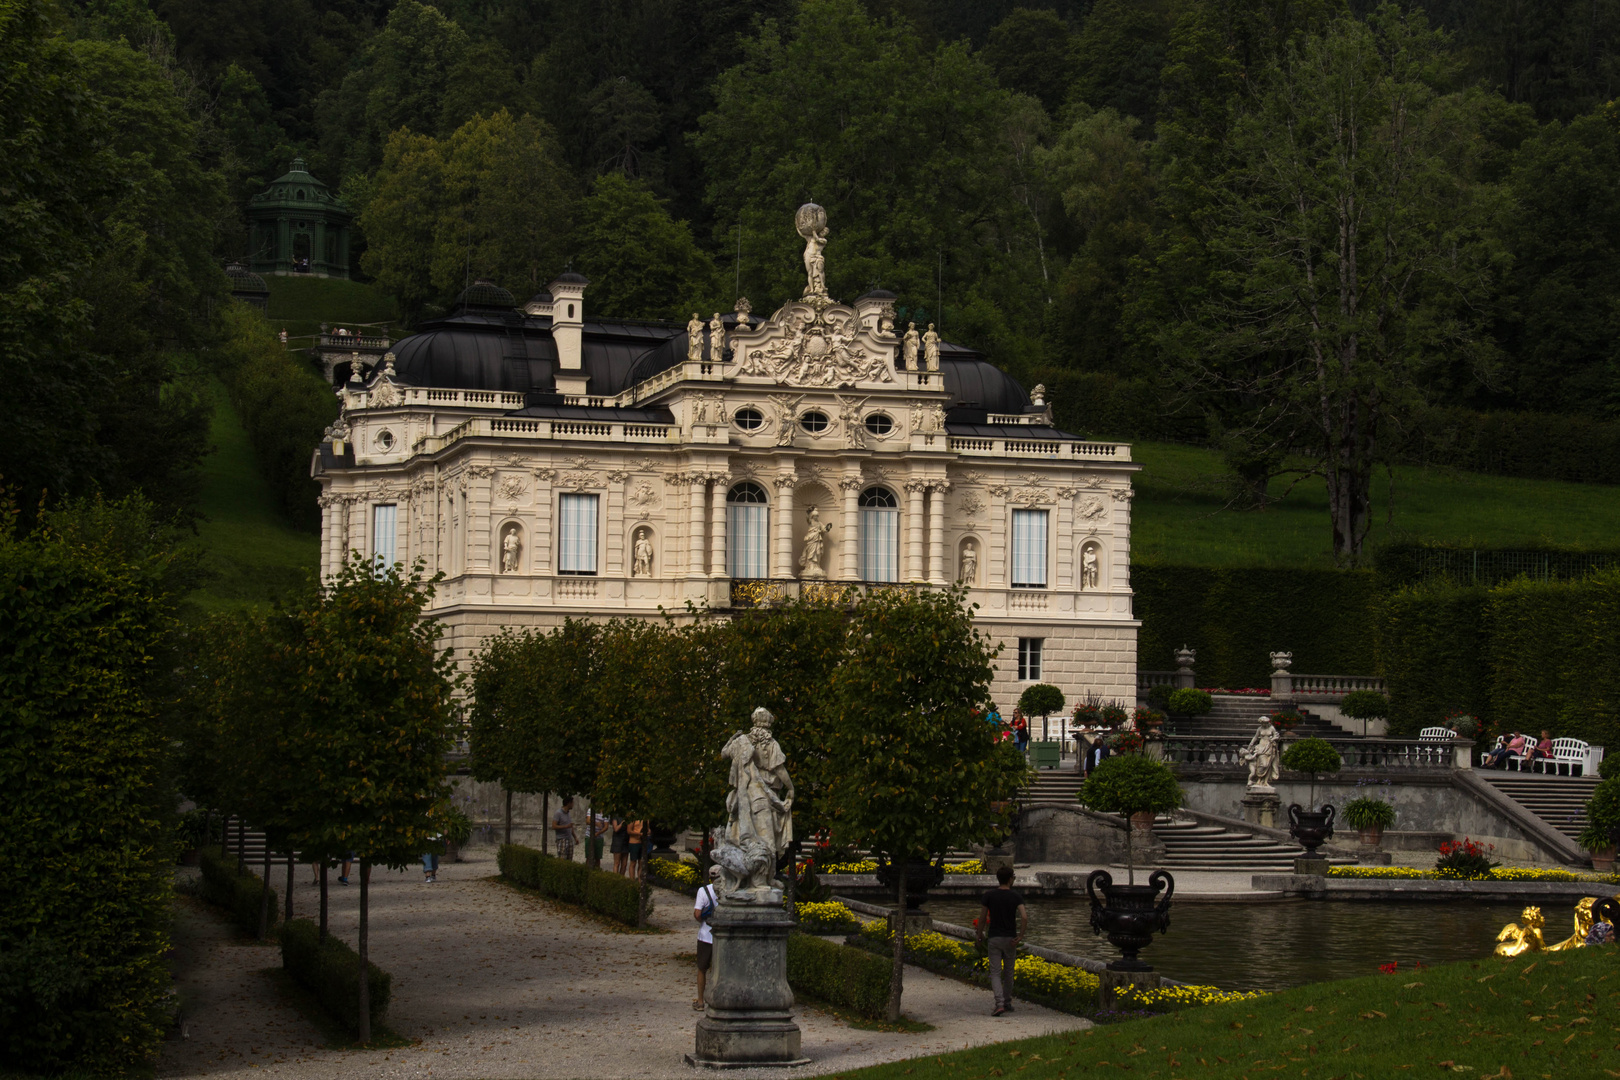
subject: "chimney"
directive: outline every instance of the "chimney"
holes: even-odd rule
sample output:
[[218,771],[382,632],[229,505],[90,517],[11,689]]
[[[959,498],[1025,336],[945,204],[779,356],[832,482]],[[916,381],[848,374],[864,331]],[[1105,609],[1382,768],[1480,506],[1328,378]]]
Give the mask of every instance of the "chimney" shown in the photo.
[[568,270],[551,283],[549,290],[552,295],[552,335],[556,346],[559,370],[565,372],[582,370],[582,351],[583,293],[589,281],[583,276]]

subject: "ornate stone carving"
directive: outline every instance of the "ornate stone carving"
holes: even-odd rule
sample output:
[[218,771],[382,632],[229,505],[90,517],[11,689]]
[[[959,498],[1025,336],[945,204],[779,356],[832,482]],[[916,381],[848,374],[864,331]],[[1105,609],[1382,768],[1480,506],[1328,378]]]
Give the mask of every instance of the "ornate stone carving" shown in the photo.
[[803,550],[799,561],[800,567],[800,577],[806,579],[823,579],[827,576],[822,564],[825,556],[827,541],[832,525],[821,521],[819,507],[813,503],[806,507],[807,526],[804,538]]
[[632,577],[651,577],[653,569],[654,550],[651,541],[651,529],[643,527],[635,530],[632,548]]
[[726,345],[726,336],[723,321],[719,313],[715,311],[708,325],[709,331],[709,358],[711,362],[716,363],[722,362]]
[[697,313],[693,312],[692,317],[687,326],[687,359],[691,362],[701,362],[703,358],[704,339],[703,335],[704,325]]
[[1088,522],[1104,520],[1109,512],[1106,503],[1100,496],[1089,494],[1080,498],[1077,508],[1077,515],[1080,520]]
[[1057,488],[1057,494],[1060,501],[1066,501],[1074,498],[1078,493],[1078,489],[1071,486],[1065,486]]
[[1134,490],[1129,486],[1119,488],[1115,488],[1112,493],[1112,498],[1117,502],[1130,502],[1134,497]]
[[1093,490],[1099,490],[1104,488],[1108,485],[1102,477],[1093,475],[1085,478],[1082,483],[1085,488]]
[[944,407],[938,403],[932,403],[912,407],[911,413],[912,433],[937,434],[944,431],[945,422]]
[[519,568],[522,543],[521,538],[521,528],[515,524],[511,524],[502,529],[501,550],[501,573],[516,573]]
[[933,480],[928,483],[927,490],[933,493],[942,494],[949,492],[952,488],[952,483],[947,480]]
[[919,370],[918,365],[920,346],[920,338],[914,321],[908,323],[908,329],[902,339],[902,352],[904,367],[908,370],[914,371]]
[[1293,656],[1291,652],[1270,652],[1269,658],[1273,668],[1272,674],[1275,676],[1288,674],[1293,662]]
[[770,376],[779,384],[832,387],[853,385],[861,381],[892,382],[894,377],[884,356],[869,356],[855,340],[857,321],[850,315],[829,317],[825,309],[786,315],[783,336],[765,348],[748,350],[742,369],[743,374]]
[[1280,735],[1269,719],[1262,718],[1247,747],[1239,753],[1239,758],[1249,764],[1247,783],[1249,791],[1268,792],[1274,790],[1273,784],[1281,775]]
[[398,405],[403,401],[403,396],[391,380],[384,378],[378,380],[370,390],[368,404],[373,408],[390,408]]
[[859,492],[866,484],[866,480],[860,476],[845,476],[838,481],[838,486],[846,492],[850,491]]
[[843,425],[849,447],[857,449],[865,449],[867,444],[867,433],[861,414],[861,410],[867,398],[852,398],[841,395],[836,395],[839,406],[839,418]]
[[963,493],[958,503],[959,511],[967,517],[971,517],[984,510],[985,506],[983,498],[977,491],[969,490]]
[[804,257],[807,280],[804,298],[826,298],[825,267],[824,250],[829,232],[826,212],[823,207],[813,203],[806,203],[799,208],[795,216],[795,226],[798,233],[806,242]]
[[935,324],[930,323],[927,332],[923,334],[922,340],[925,368],[931,372],[939,372],[940,354],[940,337],[935,330]]
[[628,499],[630,503],[645,512],[655,508],[660,504],[661,499],[658,491],[650,481],[642,480],[629,492]]
[[531,470],[532,475],[539,481],[547,484],[551,484],[555,481],[557,474],[557,469],[549,467],[538,467]]
[[1094,542],[1088,542],[1082,546],[1081,556],[1080,581],[1080,589],[1098,589],[1100,584],[1100,545]]
[[774,414],[777,427],[776,445],[781,446],[791,445],[794,429],[793,419],[799,404],[805,395],[769,394],[769,403]]
[[502,499],[509,502],[515,502],[521,498],[527,493],[528,487],[519,475],[509,474],[501,477],[496,486],[496,493]]
[[492,477],[495,471],[493,467],[488,465],[480,464],[470,466],[467,471],[469,476],[474,479],[488,479]]
[[622,469],[615,469],[610,471],[606,474],[609,482],[616,483],[622,483],[628,478],[630,474],[628,470]]
[[978,557],[977,548],[973,541],[970,539],[964,542],[962,550],[960,571],[958,581],[971,587],[977,583]]
[[796,475],[792,473],[781,473],[772,478],[771,482],[778,492],[792,490],[796,486],[798,479]]

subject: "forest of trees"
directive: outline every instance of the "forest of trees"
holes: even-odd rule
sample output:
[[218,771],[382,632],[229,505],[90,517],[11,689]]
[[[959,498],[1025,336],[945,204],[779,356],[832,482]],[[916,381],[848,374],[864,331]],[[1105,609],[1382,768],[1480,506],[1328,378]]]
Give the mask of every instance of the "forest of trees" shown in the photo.
[[[161,502],[182,504],[196,410],[191,370],[224,259],[246,255],[245,201],[300,155],[359,212],[356,265],[416,318],[442,311],[471,277],[487,276],[525,297],[569,265],[591,277],[594,313],[652,319],[728,307],[741,293],[766,310],[798,291],[792,209],[812,199],[829,210],[828,285],[846,300],[874,286],[897,292],[902,310],[1057,392],[1062,421],[1087,433],[1205,440],[1225,452],[1237,502],[1264,504],[1269,479],[1304,469],[1327,479],[1337,554],[1359,557],[1373,469],[1436,437],[1433,416],[1508,410],[1608,424],[1620,409],[1620,114],[1611,102],[1620,73],[1620,0],[1415,0],[1402,4],[1347,0],[764,0],[1,0],[0,219],[22,243],[0,260],[0,349],[21,365],[25,439],[0,450],[0,473],[30,490],[144,488]],[[107,448],[157,438],[173,452],[122,457]],[[1104,422],[1104,398],[1130,415]]]

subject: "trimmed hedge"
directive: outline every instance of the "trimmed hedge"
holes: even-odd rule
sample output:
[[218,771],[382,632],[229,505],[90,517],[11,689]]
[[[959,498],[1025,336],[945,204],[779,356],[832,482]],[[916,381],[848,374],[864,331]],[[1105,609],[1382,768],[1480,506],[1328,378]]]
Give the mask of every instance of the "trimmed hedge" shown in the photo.
[[843,1008],[869,1019],[882,1019],[886,1012],[893,962],[863,949],[842,945],[803,933],[790,933],[787,942],[787,979],[792,988],[836,1007]]
[[[202,884],[201,893],[204,900],[224,910],[242,933],[256,936],[258,932],[263,882],[259,876],[246,869],[238,874],[236,857],[206,848],[199,853]],[[277,891],[272,887],[269,895],[267,928],[273,928],[277,922],[279,910]]]
[[1270,684],[1269,652],[1293,651],[1293,671],[1311,674],[1371,674],[1376,668],[1375,630],[1381,596],[1378,579],[1372,572],[1275,568],[1218,568],[1165,565],[1133,565],[1131,575],[1136,615],[1144,622],[1138,638],[1138,666],[1147,670],[1174,670],[1173,650],[1184,644],[1197,650],[1196,677],[1202,687],[1264,687]]
[[637,925],[640,900],[640,888],[637,882],[612,872],[594,870],[585,864],[561,859],[522,845],[504,844],[498,849],[497,862],[502,876],[557,900],[580,905],[628,925]]
[[1392,736],[1415,737],[1423,727],[1440,723],[1444,716],[1459,710],[1487,721],[1490,716],[1489,683],[1490,632],[1487,617],[1488,590],[1482,588],[1427,585],[1398,590],[1384,599],[1377,628],[1379,667],[1385,677],[1390,703],[1387,731]]
[[[296,919],[280,927],[279,933],[284,969],[290,977],[314,995],[326,1012],[353,1032],[358,1032],[358,983],[360,960],[357,952],[336,936],[329,934],[321,941],[317,923],[306,919]],[[370,1022],[374,1030],[383,1022],[391,997],[391,974],[368,962]]]

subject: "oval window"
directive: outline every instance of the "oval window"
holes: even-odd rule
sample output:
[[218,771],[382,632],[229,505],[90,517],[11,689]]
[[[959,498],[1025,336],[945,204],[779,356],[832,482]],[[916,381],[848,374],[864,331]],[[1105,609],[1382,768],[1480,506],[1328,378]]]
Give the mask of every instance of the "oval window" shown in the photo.
[[864,421],[865,428],[874,436],[881,437],[888,435],[893,429],[893,421],[888,415],[881,413],[874,413],[867,416]]
[[571,320],[574,316],[574,311],[575,309],[573,304],[569,304],[567,307],[567,315]]
[[391,431],[384,429],[376,434],[375,443],[379,451],[388,452],[395,446],[395,437]]
[[826,414],[819,411],[813,410],[805,413],[799,419],[800,426],[806,431],[812,434],[818,434],[825,431],[828,427],[830,422]]
[[734,421],[739,428],[748,432],[756,431],[764,426],[765,418],[760,410],[748,406],[737,411],[734,415]]

